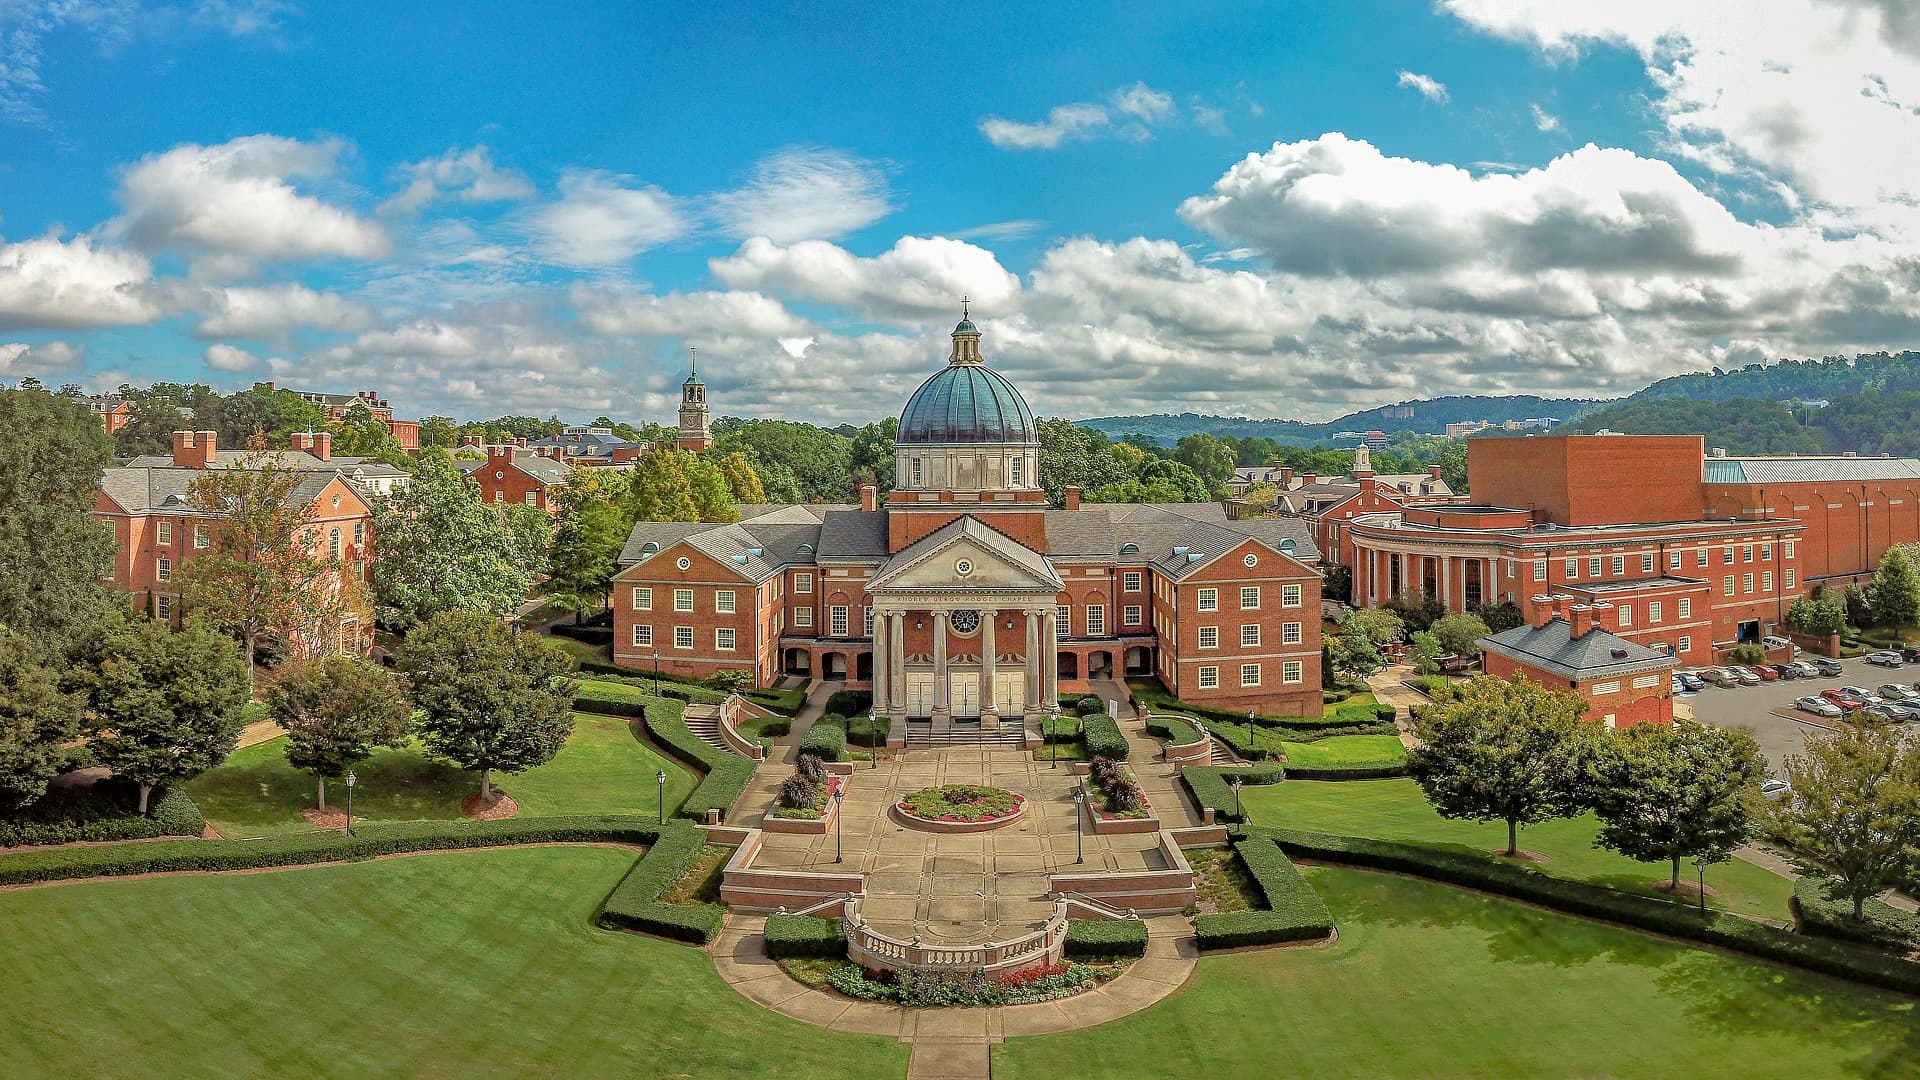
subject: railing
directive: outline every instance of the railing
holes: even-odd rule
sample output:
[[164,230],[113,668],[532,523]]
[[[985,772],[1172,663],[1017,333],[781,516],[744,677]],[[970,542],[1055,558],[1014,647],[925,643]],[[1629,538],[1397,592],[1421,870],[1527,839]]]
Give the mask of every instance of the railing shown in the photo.
[[719,730],[724,741],[737,753],[759,761],[765,757],[765,749],[756,741],[739,734],[735,727],[738,717],[745,711],[745,700],[739,693],[730,693],[726,699],[718,708]]
[[1014,940],[974,945],[925,945],[918,940],[904,941],[876,932],[859,914],[857,897],[849,897],[841,904],[850,958],[870,968],[992,972],[1020,968],[1041,962],[1058,961],[1064,952],[1069,901],[1063,897],[1055,898],[1053,914],[1041,928]]
[[[1190,725],[1198,734],[1198,740],[1190,743],[1177,743],[1170,740],[1163,749],[1164,759],[1174,765],[1205,764],[1211,760],[1212,748],[1218,741],[1200,718],[1183,714],[1148,711],[1145,718],[1149,720],[1176,720]],[[1221,743],[1228,752],[1228,756],[1233,757],[1231,747]]]

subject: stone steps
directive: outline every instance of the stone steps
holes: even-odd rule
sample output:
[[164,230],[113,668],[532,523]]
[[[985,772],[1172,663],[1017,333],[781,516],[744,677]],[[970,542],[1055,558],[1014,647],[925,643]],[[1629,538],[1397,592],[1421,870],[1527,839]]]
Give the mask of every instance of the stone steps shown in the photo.
[[1021,723],[1008,723],[994,728],[972,725],[955,725],[936,731],[931,723],[909,721],[905,730],[906,748],[911,749],[932,749],[963,746],[985,746],[1025,748],[1025,728]]
[[718,717],[688,717],[687,723],[691,731],[704,742],[727,753],[738,753],[725,740],[720,733]]

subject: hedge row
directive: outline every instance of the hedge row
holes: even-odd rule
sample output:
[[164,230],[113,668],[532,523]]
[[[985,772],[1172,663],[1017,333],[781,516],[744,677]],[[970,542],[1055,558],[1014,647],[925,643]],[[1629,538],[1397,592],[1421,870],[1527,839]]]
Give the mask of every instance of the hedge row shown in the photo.
[[816,719],[799,743],[799,753],[816,755],[826,761],[838,762],[846,759],[847,734],[847,722],[844,716],[828,713]]
[[697,858],[705,843],[705,834],[698,828],[677,821],[657,828],[657,837],[646,855],[638,861],[606,900],[598,920],[602,926],[631,929],[705,946],[721,931],[725,910],[723,906],[711,904],[678,905],[659,903],[659,897],[675,884]]
[[1234,812],[1235,800],[1228,781],[1237,777],[1245,784],[1264,785],[1280,782],[1286,778],[1287,772],[1281,765],[1267,763],[1244,766],[1223,767],[1211,766],[1185,766],[1180,773],[1181,780],[1198,807],[1215,809],[1217,821],[1242,821]]
[[794,957],[845,957],[847,945],[842,919],[784,914],[775,914],[767,917],[764,934],[766,955],[773,958]]
[[1250,761],[1266,761],[1281,753],[1281,736],[1271,730],[1264,732],[1246,727],[1243,721],[1238,727],[1223,723],[1213,725],[1210,729],[1211,733],[1222,742],[1228,745],[1238,757]]
[[1264,830],[1289,856],[1402,873],[1498,894],[1580,916],[1616,922],[1655,933],[1702,942],[1771,961],[1908,994],[1920,994],[1920,965],[1856,944],[1782,930],[1733,915],[1712,913],[1703,919],[1692,906],[1659,901],[1593,885],[1551,877],[1526,868],[1495,862],[1483,857],[1385,841],[1282,829]]
[[[1393,706],[1381,704],[1355,704],[1342,706],[1329,715],[1306,717],[1256,715],[1252,720],[1260,727],[1284,731],[1284,738],[1295,741],[1309,741],[1333,735],[1391,733],[1379,729],[1381,724],[1392,725],[1396,714]],[[1151,710],[1184,713],[1208,720],[1245,724],[1248,718],[1246,712],[1186,702],[1174,697],[1156,680],[1133,680],[1128,684],[1135,701],[1146,704]]]
[[1069,919],[1065,944],[1065,956],[1071,959],[1094,959],[1120,957],[1139,957],[1145,955],[1149,934],[1147,924],[1141,918],[1127,919]]
[[114,778],[106,778],[84,787],[56,787],[12,817],[0,820],[0,847],[32,846],[80,842],[120,841],[168,836],[199,837],[206,824],[196,804],[180,788],[159,787],[150,800],[150,816],[138,814],[138,785]]
[[728,810],[752,780],[757,765],[753,759],[715,748],[694,734],[684,721],[684,705],[680,701],[661,698],[652,700],[645,708],[644,721],[650,734],[677,758],[705,772],[705,776],[683,803],[679,815],[695,821],[703,821],[709,809],[718,809],[723,821]]
[[1920,948],[1920,916],[1895,908],[1876,898],[1868,899],[1863,906],[1863,920],[1854,919],[1851,900],[1828,898],[1824,878],[1809,876],[1796,880],[1793,901],[1798,926],[1804,933],[1906,952]]
[[575,695],[572,708],[576,711],[615,716],[635,718],[645,716],[645,706],[643,702],[619,700],[587,691],[583,691]]
[[1266,909],[1204,914],[1194,919],[1198,949],[1202,951],[1328,938],[1335,930],[1332,914],[1308,882],[1267,834],[1256,832],[1234,844],[1235,854],[1257,884],[1265,900]]
[[1130,747],[1114,720],[1103,713],[1088,713],[1082,715],[1083,740],[1088,758],[1105,757],[1117,761],[1126,760],[1130,752]]
[[1079,741],[1081,731],[1081,721],[1078,715],[1069,713],[1043,716],[1041,722],[1044,743],[1070,743]]
[[1396,778],[1407,776],[1407,768],[1404,763],[1369,765],[1362,764],[1350,765],[1298,766],[1290,763],[1285,766],[1287,778],[1301,780],[1348,781]]
[[848,719],[846,726],[848,743],[871,749],[885,745],[891,729],[891,718],[886,716],[875,716],[857,715]]
[[869,691],[851,690],[840,690],[829,696],[824,705],[824,713],[845,717],[865,715],[871,711],[873,694]]
[[578,625],[563,623],[549,627],[552,633],[596,646],[611,646],[613,638],[613,631],[611,627],[584,624]]
[[751,688],[742,692],[746,698],[770,710],[790,716],[797,714],[804,706],[806,699],[806,686],[786,690]]
[[[637,668],[583,660],[578,666],[581,674],[619,681],[652,693],[655,682],[654,673]],[[658,677],[659,695],[693,703],[720,704],[727,698],[725,693],[663,673]]]
[[1171,746],[1185,746],[1202,741],[1205,737],[1197,723],[1189,719],[1166,715],[1155,715],[1146,720],[1145,729],[1151,735],[1169,740]]

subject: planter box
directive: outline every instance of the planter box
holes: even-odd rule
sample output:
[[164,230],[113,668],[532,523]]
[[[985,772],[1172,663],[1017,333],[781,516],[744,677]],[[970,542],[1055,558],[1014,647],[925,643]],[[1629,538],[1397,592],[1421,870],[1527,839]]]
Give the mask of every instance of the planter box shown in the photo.
[[1146,804],[1146,816],[1135,818],[1107,817],[1097,810],[1095,803],[1096,792],[1091,786],[1089,778],[1083,776],[1080,783],[1081,789],[1086,792],[1085,809],[1091,823],[1091,830],[1094,835],[1122,835],[1160,832],[1162,826],[1150,803]]
[[1005,828],[1018,822],[1026,816],[1029,800],[1023,796],[1016,796],[1020,799],[1013,813],[1002,817],[970,822],[941,820],[922,817],[907,812],[896,802],[892,807],[892,812],[898,819],[912,828],[922,831],[943,834],[960,834],[984,832]]
[[[775,816],[775,808],[770,808],[764,816],[762,827],[766,832],[812,835],[824,835],[831,831],[839,812],[839,800],[829,797],[824,811],[819,818],[785,818]],[[843,775],[838,777],[841,791],[845,791],[850,778]]]

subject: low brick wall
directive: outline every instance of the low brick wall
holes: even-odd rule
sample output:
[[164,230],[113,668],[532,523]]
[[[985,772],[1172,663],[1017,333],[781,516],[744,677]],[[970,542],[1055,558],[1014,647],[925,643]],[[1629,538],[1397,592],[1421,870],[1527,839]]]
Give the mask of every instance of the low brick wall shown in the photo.
[[734,909],[749,913],[768,913],[783,909],[798,910],[844,894],[856,894],[864,891],[864,875],[858,872],[827,872],[753,867],[752,863],[763,845],[763,830],[752,829],[723,869],[721,899]]
[[1159,834],[1159,849],[1169,869],[1088,873],[1056,873],[1049,876],[1049,890],[1055,893],[1080,893],[1115,909],[1143,914],[1176,914],[1197,900],[1194,872],[1172,833],[1163,829]]
[[908,813],[896,802],[891,808],[891,812],[896,818],[909,827],[919,831],[942,834],[962,834],[986,832],[1008,827],[1023,819],[1027,813],[1029,801],[1025,796],[1018,796],[1019,802],[1014,813],[1004,817],[972,822],[948,821],[921,817]]
[[1089,777],[1081,776],[1080,789],[1086,793],[1085,812],[1094,835],[1125,835],[1160,832],[1162,824],[1149,803],[1147,816],[1139,818],[1104,817],[1096,810],[1093,802],[1094,794]]

